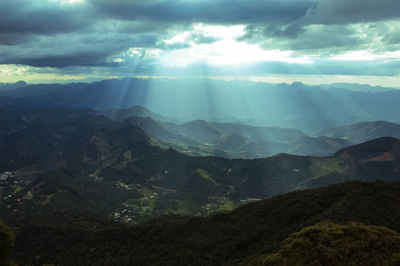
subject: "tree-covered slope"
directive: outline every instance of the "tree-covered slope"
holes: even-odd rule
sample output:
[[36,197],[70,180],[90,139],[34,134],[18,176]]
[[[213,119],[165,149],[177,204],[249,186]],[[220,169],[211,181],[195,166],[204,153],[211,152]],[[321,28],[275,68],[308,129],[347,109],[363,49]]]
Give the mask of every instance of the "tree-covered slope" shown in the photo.
[[[16,249],[15,260],[19,263],[53,263],[59,265],[85,265],[90,264],[105,265],[227,265],[245,264],[256,258],[264,258],[270,254],[279,251],[284,239],[293,233],[322,221],[330,221],[337,224],[344,225],[351,221],[368,225],[384,226],[399,232],[400,228],[400,183],[372,183],[348,182],[316,189],[292,192],[255,203],[245,205],[232,212],[205,217],[193,217],[167,216],[135,226],[94,222],[86,223],[82,222],[74,223],[67,218],[68,223],[64,223],[61,214],[54,217],[49,215],[45,219],[30,218],[28,223],[16,230]],[[398,234],[384,229],[383,233],[390,232],[395,238]],[[82,220],[84,216],[81,213],[78,217]],[[381,255],[390,250],[382,250]],[[370,228],[375,232],[380,229]],[[322,265],[316,261],[314,265]],[[300,236],[305,235],[302,230]]]
[[[138,222],[166,214],[207,215],[215,212],[228,211],[245,203],[300,189],[317,187],[352,180],[373,181],[377,180],[392,181],[400,181],[399,140],[392,138],[382,138],[341,150],[331,157],[316,157],[281,154],[273,157],[251,160],[236,159],[232,160],[215,157],[192,157],[178,152],[172,149],[162,149],[156,145],[165,145],[139,128],[133,119],[120,123],[103,116],[94,115],[88,110],[73,111],[65,109],[61,110],[33,112],[28,115],[20,114],[22,126],[8,130],[6,134],[0,137],[0,170],[9,172],[4,180],[0,180],[0,213],[7,217],[16,218],[21,217],[30,212],[40,211],[44,206],[61,209],[86,207],[103,216],[107,216],[119,221]],[[152,120],[144,118],[150,125],[157,126]],[[225,145],[232,144],[227,137]]]
[[325,265],[329,266],[340,265],[400,265],[400,233],[381,226],[368,226],[358,223],[350,223],[347,225],[340,225],[328,222],[323,222],[315,225],[303,228],[300,232],[293,233],[285,240],[283,245],[277,253],[262,256],[258,259],[249,260],[244,263],[247,265],[268,265],[272,266],[311,265]]

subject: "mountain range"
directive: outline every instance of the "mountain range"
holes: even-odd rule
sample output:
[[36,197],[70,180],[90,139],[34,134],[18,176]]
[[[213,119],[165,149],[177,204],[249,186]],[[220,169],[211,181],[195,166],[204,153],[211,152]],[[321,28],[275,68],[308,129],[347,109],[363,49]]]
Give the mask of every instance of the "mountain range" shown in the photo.
[[[271,157],[251,160],[222,158],[210,156],[194,157],[175,151],[165,142],[143,131],[138,125],[160,124],[148,118],[131,118],[118,122],[90,110],[80,109],[57,109],[59,110],[17,111],[3,117],[14,118],[12,123],[2,124],[0,139],[0,171],[14,172],[14,178],[5,181],[1,191],[2,205],[0,209],[3,216],[18,219],[25,216],[30,212],[38,212],[48,208],[65,209],[86,207],[100,215],[123,221],[138,222],[169,213],[191,215],[205,215],[216,212],[230,210],[245,203],[296,190],[318,187],[350,180],[373,181],[400,181],[399,140],[391,137],[383,137],[357,145],[344,148],[328,157],[304,156],[281,154]],[[178,132],[185,132],[205,141],[218,137],[220,130],[234,129],[243,134],[253,127],[195,121],[181,125],[169,123]],[[273,131],[282,138],[289,138],[297,135],[299,131],[265,128],[260,131],[272,135]],[[230,143],[235,145],[240,141],[233,139]],[[176,141],[185,136],[176,134]],[[230,140],[225,139],[228,146]]]
[[180,122],[187,122],[195,120],[203,120],[215,122],[229,122],[249,124],[259,126],[268,126],[300,129],[308,133],[323,129],[361,122],[382,120],[396,123],[400,122],[399,112],[400,90],[353,91],[342,88],[327,88],[315,86],[309,86],[301,83],[285,84],[274,84],[239,81],[223,81],[208,79],[194,79],[136,79],[106,80],[92,83],[50,84],[38,84],[24,86],[10,91],[0,92],[0,106],[39,107],[59,107],[90,108],[98,110],[115,109],[124,109],[137,105],[142,106],[167,117],[171,117]]
[[[186,98],[185,81],[161,80],[152,85],[149,80],[127,79],[59,85],[30,85],[20,82],[14,86],[1,84],[0,93],[0,216],[9,229],[0,222],[0,231],[7,239],[7,252],[0,254],[0,258],[10,259],[14,232],[16,242],[14,259],[18,264],[95,265],[286,265],[300,260],[303,266],[319,261],[316,265],[338,265],[349,262],[357,264],[397,265],[400,242],[399,228],[400,134],[396,101],[398,91],[372,92],[356,92],[340,88],[317,88],[302,84],[278,85],[252,84],[250,96],[258,98],[254,107],[247,106],[246,113],[236,97],[219,102],[204,101],[205,97],[228,95],[227,90],[242,90],[240,83],[210,81],[211,86],[219,86],[221,90],[200,91],[195,103]],[[159,94],[151,89],[157,84],[166,89]],[[336,100],[342,105],[345,97],[353,106],[333,105]],[[192,113],[185,112],[184,104],[193,105]],[[374,108],[365,109],[372,99],[376,99]],[[320,108],[322,99],[335,99]],[[354,238],[345,238],[341,232],[347,232]],[[163,101],[156,104],[156,97],[163,97]],[[357,250],[355,258],[349,250]],[[273,117],[260,117],[268,113]]]

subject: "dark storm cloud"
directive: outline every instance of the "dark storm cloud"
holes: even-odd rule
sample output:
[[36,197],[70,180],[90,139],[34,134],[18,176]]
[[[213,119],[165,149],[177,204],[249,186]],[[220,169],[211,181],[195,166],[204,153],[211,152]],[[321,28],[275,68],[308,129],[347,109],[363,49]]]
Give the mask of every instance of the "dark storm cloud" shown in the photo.
[[[261,42],[263,47],[267,49],[274,49],[275,47],[279,47],[284,50],[292,50],[300,52],[309,52],[313,53],[317,52],[321,54],[327,54],[339,52],[345,50],[359,49],[365,43],[370,43],[370,38],[363,38],[353,29],[345,25],[311,25],[296,32],[296,37],[277,35],[276,32],[272,31],[268,28],[263,28],[251,27],[247,29],[247,33],[242,39],[246,39],[252,38],[256,42]],[[269,41],[265,42],[265,38],[269,38]]]
[[[294,50],[307,50],[311,52],[321,52],[321,49],[328,48],[324,53],[333,53],[347,49],[352,50],[363,48],[363,44],[371,43],[371,39],[376,38],[381,38],[385,33],[378,29],[383,25],[379,25],[377,29],[364,29],[368,36],[356,36],[360,29],[349,27],[353,24],[378,23],[391,20],[396,21],[400,20],[400,1],[396,0],[334,0],[319,0],[305,15],[295,20],[284,23],[277,23],[275,22],[264,24],[257,23],[249,24],[246,29],[246,35],[241,39],[257,43],[261,43],[265,47],[270,47],[271,43],[264,44],[265,38],[272,38],[272,42],[278,47]],[[386,34],[385,41],[393,43],[397,38]]]
[[34,36],[33,34],[27,33],[22,34],[20,33],[0,33],[0,45],[17,45],[26,42],[31,41]]
[[315,6],[315,2],[307,0],[255,0],[251,1],[235,0],[198,0],[194,1],[182,0],[169,1],[165,0],[149,0],[145,1],[141,0],[136,1],[118,0],[114,1],[104,0],[87,0],[95,7],[104,13],[114,17],[129,20],[143,19],[150,20],[156,20],[171,23],[183,23],[198,22],[209,23],[232,24],[264,22],[279,20],[280,21],[289,21],[297,19],[305,15],[308,10]]
[[319,0],[318,4],[307,16],[304,22],[306,23],[319,24],[339,24],[354,23],[371,22],[396,18],[400,18],[400,1],[396,0],[334,0],[336,1],[328,0]]
[[44,55],[37,57],[12,58],[8,62],[12,64],[21,64],[33,66],[44,67],[44,66],[49,67],[55,67],[78,66],[92,66],[105,65],[108,63],[104,61],[105,56],[104,54],[88,53],[78,54],[80,53],[76,53],[71,55]]
[[39,67],[55,67],[78,66],[109,66],[113,64],[107,59],[114,55],[123,54],[130,47],[146,47],[155,45],[159,35],[146,33],[135,35],[129,35],[111,32],[102,34],[94,33],[82,35],[71,33],[62,35],[55,38],[51,36],[45,36],[37,37],[35,41],[14,46],[0,47],[0,64],[21,64]]
[[[183,43],[168,44],[163,42],[181,31],[192,31],[194,22],[219,25],[233,25],[242,24],[246,25],[246,35],[240,40],[256,43],[266,49],[285,50],[292,50],[301,55],[318,53],[324,55],[366,48],[373,43],[374,49],[381,52],[398,50],[400,37],[396,28],[385,24],[385,20],[398,23],[400,15],[400,0],[214,0],[88,0],[75,4],[68,4],[53,0],[0,0],[0,64],[20,64],[41,67],[96,66],[110,66],[121,67],[125,64],[134,64],[136,59],[129,58],[125,53],[131,48],[157,48],[165,50],[188,48],[191,42],[198,44],[215,42],[219,39],[192,32]],[[368,27],[359,28],[351,26],[358,23],[370,23]]]
[[304,16],[314,3],[306,0],[266,1],[257,0],[252,2],[238,0],[200,1],[162,1],[90,0],[77,4],[69,5],[58,1],[6,0],[0,0],[0,64],[25,64],[33,66],[45,66],[62,67],[79,65],[83,66],[102,65],[108,64],[107,58],[120,54],[132,47],[150,47],[166,49],[181,49],[187,47],[190,40],[196,43],[211,43],[219,39],[198,34],[189,36],[187,43],[166,45],[162,40],[172,36],[165,31],[178,31],[189,28],[192,22],[234,24],[241,23],[275,21],[292,21]]
[[75,31],[85,27],[95,20],[94,19],[98,16],[89,9],[86,5],[83,11],[80,6],[74,5],[62,5],[61,3],[53,1],[15,0],[1,0],[0,5],[0,33],[27,33],[48,34]]
[[245,24],[258,22],[279,21],[292,21],[304,16],[307,11],[315,5],[313,1],[284,0],[263,1],[257,0],[251,2],[239,0],[197,1],[178,0],[174,1],[156,1],[152,0],[140,1],[118,0],[114,1],[104,0],[92,0],[74,5],[70,5],[57,1],[43,0],[39,1],[25,0],[0,0],[0,33],[14,34],[19,33],[52,34],[66,32],[80,31],[95,23],[110,19],[136,21],[135,31],[140,31],[145,27],[148,32],[156,29],[169,27],[173,24],[194,22],[236,24],[241,23]]

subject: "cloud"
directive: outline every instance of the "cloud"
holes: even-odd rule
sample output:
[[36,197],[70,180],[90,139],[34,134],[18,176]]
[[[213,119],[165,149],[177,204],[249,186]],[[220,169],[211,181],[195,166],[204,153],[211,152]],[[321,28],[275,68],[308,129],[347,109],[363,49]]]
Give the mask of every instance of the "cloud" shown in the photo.
[[[153,71],[157,64],[166,60],[181,61],[184,56],[193,57],[183,61],[198,65],[224,61],[235,63],[252,61],[261,71],[252,68],[254,73],[268,72],[279,73],[363,73],[396,74],[399,58],[392,57],[383,59],[379,55],[400,50],[400,35],[398,29],[400,25],[400,0],[252,0],[112,0],[83,0],[78,2],[55,0],[0,0],[0,64],[16,64],[47,68],[63,68],[63,71],[73,71],[69,68],[89,67],[98,71],[122,73],[136,72],[145,73]],[[333,62],[333,58],[354,53],[362,54],[362,50],[377,59],[362,65],[358,62]],[[315,64],[305,66],[297,63],[303,58],[310,58]],[[275,55],[285,55],[286,62],[272,62],[279,61]],[[220,60],[222,54],[232,60]],[[264,56],[260,57],[251,51],[256,51]],[[241,56],[249,60],[235,60]],[[269,62],[264,65],[259,62],[264,60]],[[158,57],[166,56],[163,60]]]
[[242,39],[252,39],[253,42],[258,43],[265,49],[273,49],[277,47],[284,50],[290,50],[295,51],[299,54],[311,54],[327,55],[355,49],[360,49],[364,45],[370,43],[370,36],[366,37],[362,35],[359,30],[351,26],[345,25],[309,25],[311,26],[304,27],[301,32],[296,32],[296,37],[276,35],[276,32],[263,28],[255,28],[247,29],[247,33]]
[[[246,29],[246,35],[241,39],[255,43],[259,43],[264,47],[269,47],[274,46],[283,49],[290,49],[308,54],[319,53],[325,54],[334,53],[339,53],[345,50],[368,49],[384,51],[400,49],[399,45],[395,46],[397,39],[398,24],[400,20],[400,1],[396,0],[384,0],[380,1],[370,0],[339,0],[335,1],[327,0],[319,0],[302,16],[297,19],[283,23],[272,22],[264,24],[260,23],[249,24]],[[391,27],[387,24],[395,24]],[[392,44],[391,48],[388,44]]]
[[97,14],[93,12],[85,5],[84,5],[82,13],[82,7],[78,5],[71,5],[67,6],[63,5],[59,2],[43,0],[44,1],[18,0],[2,0],[0,4],[0,33],[25,33],[46,34],[50,34],[62,32],[69,32],[78,30],[84,28],[94,22],[98,18]]
[[[73,32],[53,35],[30,35],[26,37],[24,42],[19,42],[12,45],[0,45],[0,64],[21,64],[41,67],[93,66],[110,65],[109,58],[127,51],[133,47],[150,47],[155,46],[160,37],[159,33],[143,32],[136,34],[127,34],[112,30],[104,31],[99,31],[93,30],[93,31],[81,33],[77,32]],[[107,23],[103,23],[103,27],[110,29],[115,28]]]
[[305,15],[307,11],[315,5],[315,2],[306,0],[255,0],[251,1],[233,0],[194,0],[196,1],[180,0],[171,1],[163,0],[132,1],[122,0],[113,1],[105,0],[88,0],[92,5],[104,14],[117,18],[127,20],[135,20],[139,19],[148,20],[155,20],[170,23],[188,23],[199,22],[211,24],[245,24],[257,22],[280,21],[289,21],[297,19]]
[[329,0],[319,0],[318,4],[304,19],[304,23],[309,24],[341,24],[356,23],[375,22],[383,20],[394,19],[400,18],[400,2],[397,0],[378,0],[380,1],[372,0],[337,0],[333,1]]

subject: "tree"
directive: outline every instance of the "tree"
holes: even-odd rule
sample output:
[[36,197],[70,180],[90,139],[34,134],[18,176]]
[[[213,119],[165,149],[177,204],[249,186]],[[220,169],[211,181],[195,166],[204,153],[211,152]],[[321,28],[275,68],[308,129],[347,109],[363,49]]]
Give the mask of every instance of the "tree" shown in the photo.
[[379,226],[369,226],[358,223],[351,223],[347,225],[340,225],[329,222],[323,222],[304,228],[299,232],[293,233],[285,240],[280,250],[276,253],[267,256],[260,259],[263,265],[303,265],[314,266],[321,265],[325,266],[342,265],[400,265],[400,234],[388,228]]

